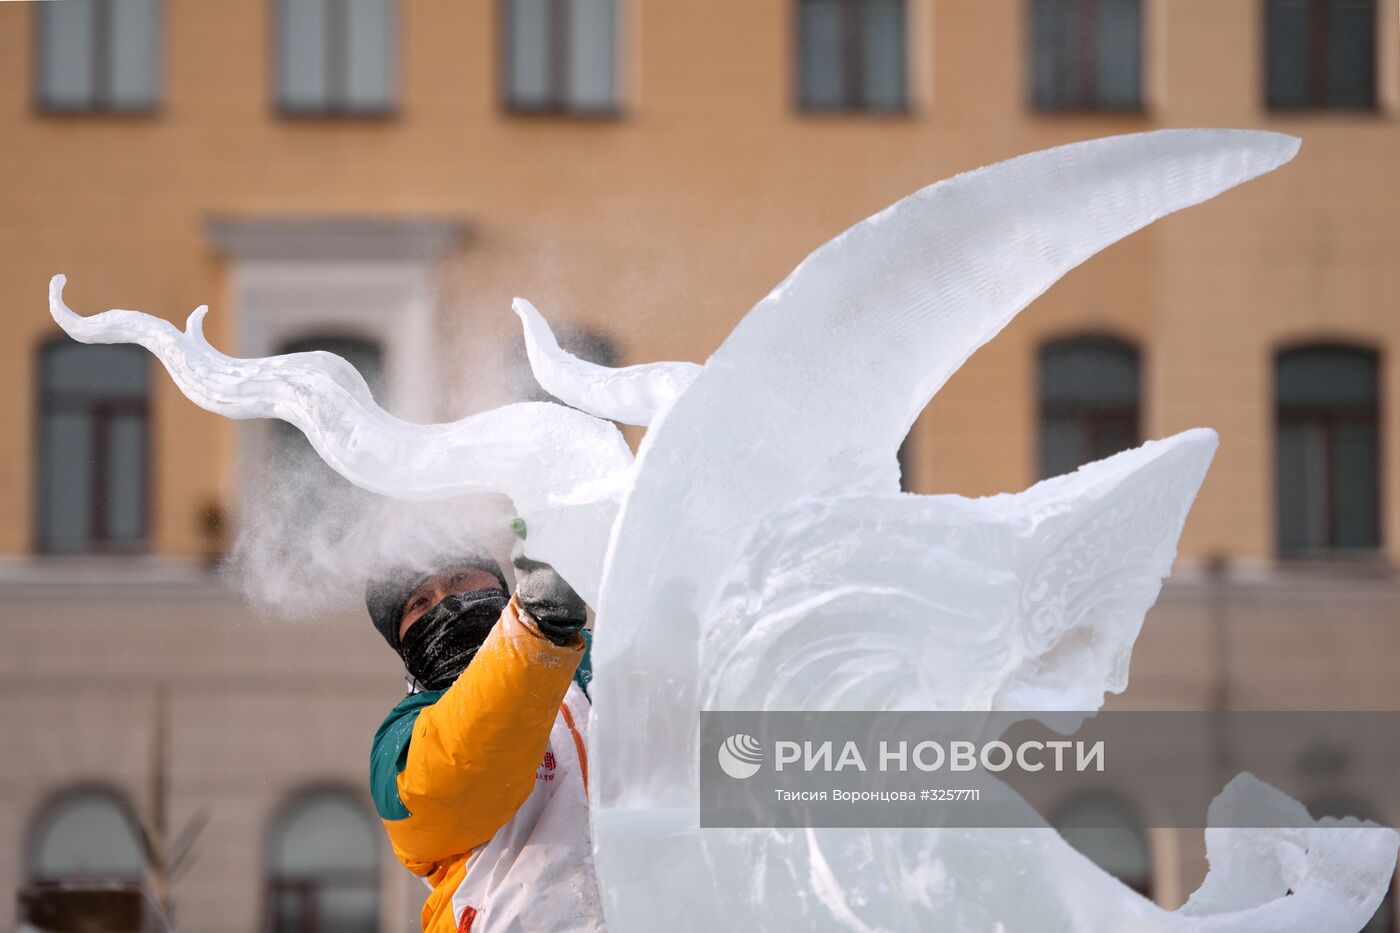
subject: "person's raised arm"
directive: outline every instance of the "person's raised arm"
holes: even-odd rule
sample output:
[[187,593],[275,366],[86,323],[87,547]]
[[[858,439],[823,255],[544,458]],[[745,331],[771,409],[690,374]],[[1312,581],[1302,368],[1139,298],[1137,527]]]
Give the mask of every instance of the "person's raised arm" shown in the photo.
[[586,607],[552,568],[516,555],[518,590],[467,668],[438,701],[419,712],[397,776],[397,796],[409,817],[385,822],[395,851],[405,864],[426,867],[481,845],[509,820],[532,791],[555,718],[585,648],[580,633],[586,618]]

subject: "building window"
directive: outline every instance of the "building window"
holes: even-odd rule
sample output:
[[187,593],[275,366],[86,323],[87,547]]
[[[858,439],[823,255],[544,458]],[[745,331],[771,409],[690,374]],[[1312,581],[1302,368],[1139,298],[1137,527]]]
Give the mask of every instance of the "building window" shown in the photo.
[[901,0],[797,0],[798,106],[807,111],[900,111],[907,107],[905,3]]
[[160,0],[67,0],[35,4],[36,40],[36,97],[39,108],[49,112],[106,113],[147,113],[158,107],[160,91]]
[[1142,109],[1142,21],[1141,0],[1031,0],[1031,92],[1033,108],[1044,111],[1073,110],[1137,111]]
[[396,0],[277,0],[277,103],[281,112],[288,115],[329,116],[383,116],[393,112],[397,95],[398,21]]
[[617,20],[615,0],[503,0],[504,68],[505,104],[509,110],[521,112],[607,115],[617,111]]
[[273,933],[376,933],[379,928],[379,895],[378,880],[379,846],[377,830],[356,798],[340,790],[315,790],[300,795],[277,816],[271,830],[268,885],[269,930]]
[[1276,451],[1276,482],[1279,552],[1286,556],[1321,556],[1348,551],[1372,551],[1380,547],[1379,477],[1378,360],[1376,354],[1364,348],[1332,345],[1300,347],[1279,353],[1274,367],[1277,414]]
[[1376,17],[1375,0],[1266,0],[1266,101],[1270,109],[1373,109],[1376,104]]
[[1128,343],[1104,336],[1085,336],[1056,341],[1042,347],[1039,356],[1040,431],[1039,436],[1040,477],[1044,478],[1058,475],[1140,444],[1140,365],[1138,349]]
[[133,883],[141,881],[146,864],[136,822],[131,809],[117,792],[101,788],[84,788],[59,795],[36,816],[30,833],[27,857],[29,878],[36,882],[79,881],[117,881]]
[[1069,844],[1106,872],[1148,899],[1153,898],[1152,865],[1149,846],[1142,824],[1130,806],[1118,797],[1104,793],[1088,793],[1070,800],[1055,810],[1049,821]]
[[83,345],[64,339],[46,345],[40,352],[40,409],[38,421],[38,549],[49,554],[140,550],[145,546],[149,492],[148,357],[142,348],[125,345]]

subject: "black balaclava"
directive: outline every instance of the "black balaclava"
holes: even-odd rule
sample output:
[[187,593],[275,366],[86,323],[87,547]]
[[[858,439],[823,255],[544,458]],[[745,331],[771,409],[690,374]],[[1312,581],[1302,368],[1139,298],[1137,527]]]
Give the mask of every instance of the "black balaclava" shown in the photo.
[[[366,592],[366,605],[375,627],[403,661],[412,690],[437,690],[449,687],[467,666],[500,616],[509,599],[508,589],[499,565],[482,551],[449,562],[433,572],[391,571],[369,582]],[[496,577],[499,587],[448,595],[416,620],[400,643],[398,629],[407,601],[417,587],[434,575],[462,567],[470,567],[487,571]]]

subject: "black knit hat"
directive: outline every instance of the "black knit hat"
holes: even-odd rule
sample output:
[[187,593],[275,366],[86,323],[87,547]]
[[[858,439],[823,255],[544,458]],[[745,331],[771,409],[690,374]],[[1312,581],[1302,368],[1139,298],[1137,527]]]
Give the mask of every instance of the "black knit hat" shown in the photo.
[[503,590],[510,591],[499,564],[485,550],[478,550],[444,562],[433,569],[392,568],[372,577],[366,584],[366,608],[375,627],[397,654],[400,650],[399,627],[408,599],[423,582],[440,573],[462,567],[476,568],[494,574]]

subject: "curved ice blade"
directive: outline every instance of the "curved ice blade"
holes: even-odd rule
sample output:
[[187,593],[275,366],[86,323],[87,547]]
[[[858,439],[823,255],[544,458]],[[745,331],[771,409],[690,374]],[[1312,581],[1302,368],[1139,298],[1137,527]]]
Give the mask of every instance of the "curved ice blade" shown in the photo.
[[601,418],[628,424],[646,426],[672,405],[699,373],[701,367],[693,363],[668,361],[612,368],[579,359],[561,348],[544,318],[529,301],[516,297],[512,306],[522,324],[528,358],[535,378],[544,389],[566,404]]
[[252,359],[234,359],[214,349],[203,337],[203,307],[192,314],[184,333],[165,320],[134,311],[112,310],[84,317],[67,308],[61,296],[66,277],[57,274],[50,282],[50,311],[55,321],[73,338],[83,343],[135,343],[157,356],[186,397],[207,410],[232,418],[279,418],[299,428],[323,460],[349,481],[373,492],[404,499],[433,500],[469,493],[498,492],[510,497],[531,528],[530,553],[554,564],[591,602],[596,598],[604,544],[633,458],[614,424],[553,403],[520,403],[489,410],[451,423],[422,425],[396,418],[378,406],[356,368],[334,354],[319,351]]

